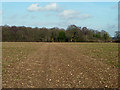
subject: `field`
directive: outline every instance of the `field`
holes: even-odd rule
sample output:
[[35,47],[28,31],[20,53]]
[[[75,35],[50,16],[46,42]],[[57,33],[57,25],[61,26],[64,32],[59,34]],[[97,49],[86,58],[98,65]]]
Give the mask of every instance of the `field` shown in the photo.
[[110,88],[117,88],[118,86],[118,74],[117,69],[119,68],[118,63],[118,44],[116,43],[56,43],[28,42],[3,42],[2,47],[2,83],[4,88],[47,88],[98,88],[105,88],[103,87]]

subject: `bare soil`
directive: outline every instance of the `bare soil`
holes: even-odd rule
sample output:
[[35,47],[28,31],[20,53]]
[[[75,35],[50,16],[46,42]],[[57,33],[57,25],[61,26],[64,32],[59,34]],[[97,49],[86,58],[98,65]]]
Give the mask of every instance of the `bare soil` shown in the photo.
[[117,88],[118,86],[118,73],[117,68],[111,66],[99,60],[94,59],[82,54],[79,49],[75,48],[65,44],[66,43],[45,43],[34,53],[30,54],[27,58],[27,59],[22,60],[10,66],[8,70],[3,74],[2,83],[3,87],[6,88],[105,88],[103,87],[112,88]]

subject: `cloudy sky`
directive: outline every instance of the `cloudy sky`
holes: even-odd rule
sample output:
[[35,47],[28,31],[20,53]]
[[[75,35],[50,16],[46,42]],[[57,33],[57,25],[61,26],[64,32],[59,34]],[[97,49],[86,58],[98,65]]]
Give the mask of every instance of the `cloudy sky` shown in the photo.
[[48,28],[52,27],[67,28],[68,25],[74,24],[78,26],[84,27],[84,26],[92,29],[101,30],[105,30],[110,33],[111,36],[114,36],[114,32],[117,31],[118,13],[117,2],[55,2],[48,2],[50,3],[44,2],[22,2],[3,2],[2,5],[2,10],[0,7],[0,15],[2,15],[2,25],[6,25],[4,24],[11,25],[23,26],[40,27],[48,27]]

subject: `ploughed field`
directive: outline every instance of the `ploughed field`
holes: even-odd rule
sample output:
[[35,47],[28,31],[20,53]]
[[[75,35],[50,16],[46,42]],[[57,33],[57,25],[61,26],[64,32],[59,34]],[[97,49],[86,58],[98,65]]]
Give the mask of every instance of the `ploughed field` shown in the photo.
[[110,88],[117,88],[118,86],[118,71],[117,71],[119,67],[118,64],[118,44],[116,43],[56,43],[28,42],[3,42],[2,47],[2,84],[3,88],[105,88],[103,87]]

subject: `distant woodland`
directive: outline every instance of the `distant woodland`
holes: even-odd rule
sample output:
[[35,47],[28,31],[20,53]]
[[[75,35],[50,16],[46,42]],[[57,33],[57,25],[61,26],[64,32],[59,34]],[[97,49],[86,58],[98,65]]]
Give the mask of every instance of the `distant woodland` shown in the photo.
[[0,27],[2,27],[2,41],[5,42],[104,42],[115,41],[119,41],[120,32],[117,31],[114,38],[112,38],[109,34],[109,33],[104,30],[99,31],[97,30],[89,29],[86,27],[82,27],[82,28],[75,25],[71,25],[66,28],[68,29],[61,29],[56,27],[52,28],[44,28],[46,27],[40,28],[36,27],[36,28],[21,26],[11,26],[5,25]]

